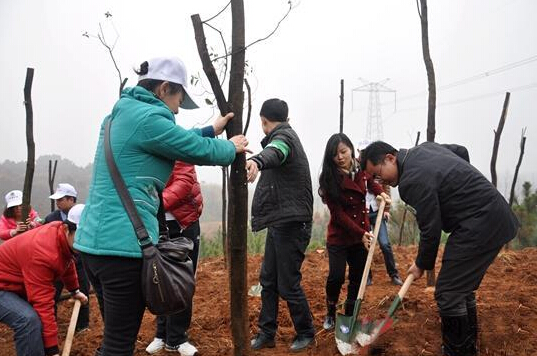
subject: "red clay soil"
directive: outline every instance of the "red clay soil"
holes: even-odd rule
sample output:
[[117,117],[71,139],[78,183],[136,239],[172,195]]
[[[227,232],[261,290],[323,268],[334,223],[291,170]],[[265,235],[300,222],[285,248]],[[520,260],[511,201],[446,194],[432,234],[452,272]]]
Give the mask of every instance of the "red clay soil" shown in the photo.
[[[480,325],[480,355],[516,356],[523,355],[537,355],[537,248],[530,248],[521,251],[502,253],[488,271],[477,294]],[[198,271],[193,320],[190,331],[191,341],[199,350],[201,355],[233,355],[230,325],[228,281],[222,258],[212,258],[201,261]],[[385,334],[368,350],[363,350],[362,354],[412,356],[440,355],[440,324],[432,290],[425,287],[425,277],[412,284],[403,307],[398,313],[399,322]],[[328,268],[328,259],[326,253],[311,252],[307,256],[303,265],[303,285],[311,307],[317,332],[315,345],[300,354],[307,355],[338,355],[333,332],[325,332],[321,326],[325,312],[324,286]],[[359,315],[375,318],[382,318],[398,289],[390,284],[384,268],[381,254],[377,252],[373,264],[374,282],[366,291],[365,303]],[[75,336],[71,355],[82,356],[92,356],[95,348],[100,344],[102,327],[95,297],[91,296],[91,330]],[[254,355],[289,355],[288,348],[295,335],[285,302],[280,303],[279,326],[275,348],[250,353]],[[136,346],[135,355],[146,355],[145,348],[154,336],[155,317],[146,311]],[[0,356],[15,356],[12,332],[4,325],[0,325]],[[403,273],[413,260],[416,252],[416,247],[395,247],[395,254],[399,268]],[[68,301],[61,303],[59,310],[60,338],[64,339],[70,316],[72,304]],[[257,284],[262,256],[249,257],[248,285]],[[260,298],[248,297],[250,313],[250,331],[252,335],[256,333],[256,323],[260,308]],[[169,354],[161,350],[161,354]]]

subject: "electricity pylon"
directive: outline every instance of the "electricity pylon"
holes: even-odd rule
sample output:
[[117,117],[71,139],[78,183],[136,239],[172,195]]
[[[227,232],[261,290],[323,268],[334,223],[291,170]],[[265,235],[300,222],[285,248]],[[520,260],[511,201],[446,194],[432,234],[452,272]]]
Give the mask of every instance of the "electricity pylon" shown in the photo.
[[366,139],[371,140],[383,140],[383,126],[381,113],[380,92],[385,92],[394,93],[395,98],[396,100],[396,91],[383,85],[390,79],[388,77],[380,82],[370,82],[362,78],[358,79],[363,82],[363,85],[356,88],[352,89],[351,96],[352,107],[354,108],[354,92],[369,92],[369,98],[366,131]]

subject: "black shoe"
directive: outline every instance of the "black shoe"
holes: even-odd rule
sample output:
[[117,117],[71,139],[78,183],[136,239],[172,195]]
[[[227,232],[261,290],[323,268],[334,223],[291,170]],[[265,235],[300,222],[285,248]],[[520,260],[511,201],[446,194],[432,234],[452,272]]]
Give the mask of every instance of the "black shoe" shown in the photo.
[[395,275],[391,277],[391,280],[392,284],[396,285],[401,286],[403,285],[403,281],[401,279],[398,275]]
[[330,315],[326,315],[323,324],[323,329],[326,330],[330,330],[334,328],[335,326],[335,320],[334,316]]
[[269,337],[262,333],[258,333],[255,337],[255,338],[251,340],[251,349],[256,350],[262,349],[265,348],[273,348],[275,347],[275,343],[273,338],[269,338]]
[[297,352],[301,351],[305,349],[313,343],[315,337],[297,336],[294,340],[290,347],[290,351],[293,352]]

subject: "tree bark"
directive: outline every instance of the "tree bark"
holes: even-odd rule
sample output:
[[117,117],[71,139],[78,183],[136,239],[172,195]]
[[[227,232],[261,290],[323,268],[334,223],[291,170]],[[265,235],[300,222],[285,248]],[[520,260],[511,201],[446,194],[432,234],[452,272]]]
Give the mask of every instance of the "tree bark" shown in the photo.
[[422,43],[422,48],[424,61],[426,68],[428,80],[428,88],[429,92],[428,105],[427,138],[427,141],[434,142],[436,130],[435,125],[436,92],[435,74],[433,63],[430,54],[429,46],[428,27],[427,0],[421,0],[421,13],[420,17],[421,21]]
[[[57,165],[57,160],[54,161],[54,166],[52,169],[52,160],[49,160],[48,175],[49,190],[51,195],[54,194],[54,182],[56,173]],[[52,213],[55,209],[55,202],[52,198],[51,201],[51,211]]]
[[[247,221],[248,217],[247,206],[248,195],[245,164],[245,154],[239,154],[231,165],[230,174],[228,220],[228,235],[230,243],[230,282],[231,322],[232,334],[234,345],[234,355],[248,355],[250,350],[249,339],[249,322],[247,292]],[[229,84],[229,105],[235,116],[226,129],[227,137],[231,137],[242,133],[242,120],[244,96],[243,89],[245,61],[245,25],[243,0],[231,0],[232,24],[232,53]]]
[[[403,213],[400,225],[399,236],[399,246],[401,246],[402,245],[402,241],[403,231],[407,213],[407,209],[405,208],[403,212]],[[415,143],[415,147],[416,146],[419,144],[420,136],[420,131],[418,131]]]
[[491,172],[491,181],[495,188],[497,187],[497,183],[496,164],[498,151],[500,140],[501,135],[503,130],[507,115],[509,105],[510,97],[510,93],[506,91],[502,112],[498,126],[497,130],[493,130],[495,135],[492,154],[490,166]]
[[229,269],[229,247],[227,235],[227,191],[228,171],[227,167],[222,167],[222,218],[221,216],[222,222],[222,243],[224,258],[224,263],[227,269]]
[[344,116],[343,112],[344,108],[344,81],[342,78],[340,81],[340,125],[339,132],[342,133],[343,133],[343,124]]
[[26,112],[26,131],[27,153],[27,161],[23,192],[22,219],[25,222],[28,217],[30,212],[30,208],[32,185],[35,167],[35,146],[33,134],[33,111],[31,95],[31,91],[33,82],[34,70],[33,68],[27,68],[24,90],[24,101]]

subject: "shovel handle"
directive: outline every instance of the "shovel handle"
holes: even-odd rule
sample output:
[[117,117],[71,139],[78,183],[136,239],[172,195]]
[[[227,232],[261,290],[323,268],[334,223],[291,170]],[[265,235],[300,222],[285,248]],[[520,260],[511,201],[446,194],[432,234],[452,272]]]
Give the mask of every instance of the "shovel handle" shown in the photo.
[[403,285],[400,289],[398,293],[399,298],[402,300],[406,294],[410,286],[413,282],[415,278],[413,274],[409,274],[406,279]]
[[80,300],[76,299],[74,305],[72,314],[65,341],[63,347],[63,349],[62,356],[69,356],[72,344],[73,339],[78,318],[80,308],[81,304]]
[[377,214],[376,221],[373,233],[374,236],[369,247],[366,263],[364,268],[358,294],[358,299],[362,300],[365,293],[365,289],[367,284],[367,278],[369,274],[370,269],[379,232],[381,223],[383,218],[386,201],[380,194],[377,198],[380,202],[380,205]]

